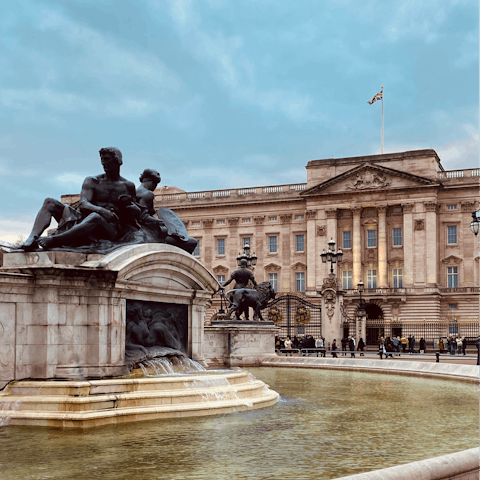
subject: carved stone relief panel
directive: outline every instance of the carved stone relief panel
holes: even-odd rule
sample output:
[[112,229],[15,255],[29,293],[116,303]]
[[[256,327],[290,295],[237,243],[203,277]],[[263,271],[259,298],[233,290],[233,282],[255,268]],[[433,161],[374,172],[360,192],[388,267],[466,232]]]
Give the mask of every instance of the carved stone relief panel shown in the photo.
[[375,189],[384,188],[392,183],[387,179],[386,175],[378,171],[371,169],[365,170],[367,171],[357,173],[355,179],[349,184],[347,186],[348,189],[352,190]]
[[188,305],[154,302],[135,300],[127,300],[126,339],[126,350],[132,350],[138,348],[167,347],[187,353],[188,344]]
[[425,223],[423,219],[415,219],[414,222],[414,226],[415,230],[424,230],[425,226]]
[[326,226],[324,225],[322,225],[317,227],[317,236],[325,236],[326,234]]

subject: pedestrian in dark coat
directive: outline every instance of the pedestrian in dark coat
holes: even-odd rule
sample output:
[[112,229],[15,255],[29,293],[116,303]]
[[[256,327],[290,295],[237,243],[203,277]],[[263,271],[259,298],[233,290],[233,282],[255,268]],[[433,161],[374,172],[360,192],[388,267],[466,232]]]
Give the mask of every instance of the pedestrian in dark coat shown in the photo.
[[350,337],[348,341],[349,347],[350,353],[351,351],[351,357],[355,357],[355,342],[353,338],[354,337]]
[[424,338],[422,337],[420,340],[420,353],[425,353],[426,347],[426,342]]
[[348,342],[348,339],[345,337],[344,336],[341,340],[342,354],[343,355],[345,356],[346,354]]
[[467,341],[465,337],[463,337],[462,342],[463,355],[467,354],[466,353]]
[[337,350],[336,339],[334,339],[331,346],[332,353],[332,357],[334,358],[338,358],[336,353],[335,351]]
[[363,338],[360,338],[357,349],[358,350],[361,352],[360,355],[360,356],[364,356],[364,355],[365,341],[364,343]]

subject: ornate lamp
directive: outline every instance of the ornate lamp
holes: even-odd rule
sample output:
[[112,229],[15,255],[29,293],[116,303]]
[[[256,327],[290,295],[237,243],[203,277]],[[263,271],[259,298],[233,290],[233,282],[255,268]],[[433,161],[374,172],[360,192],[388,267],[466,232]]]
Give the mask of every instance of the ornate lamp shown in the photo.
[[472,219],[473,219],[470,225],[470,227],[475,236],[477,236],[479,232],[480,226],[480,211],[473,211],[472,214]]
[[241,253],[237,256],[236,261],[237,259],[237,265],[240,266],[242,260],[246,260],[247,261],[247,265],[248,267],[257,265],[257,260],[258,258],[254,252],[251,256],[250,253],[250,246],[249,244],[245,244],[243,248],[245,253]]
[[328,249],[326,252],[325,250],[320,254],[322,261],[322,263],[326,263],[327,261],[331,263],[331,268],[330,273],[333,274],[333,263],[341,263],[343,260],[343,253],[341,249],[335,252],[335,247],[336,243],[332,238],[328,243]]

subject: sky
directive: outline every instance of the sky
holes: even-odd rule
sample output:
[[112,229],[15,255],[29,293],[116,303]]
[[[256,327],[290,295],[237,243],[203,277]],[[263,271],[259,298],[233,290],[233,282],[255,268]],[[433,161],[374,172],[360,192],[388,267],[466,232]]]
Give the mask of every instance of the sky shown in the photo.
[[123,152],[122,175],[136,183],[143,168],[155,168],[162,174],[162,184],[193,191],[306,182],[306,163],[312,159],[337,158],[381,153],[381,102],[366,104],[384,86],[385,153],[434,148],[446,170],[479,167],[478,107],[479,103],[479,4],[472,0],[313,0],[285,1],[275,0],[16,0],[0,6],[0,240],[14,242],[29,233],[36,214],[46,196],[59,199],[62,194],[79,193],[84,177],[103,173],[97,151],[102,147],[115,146]]

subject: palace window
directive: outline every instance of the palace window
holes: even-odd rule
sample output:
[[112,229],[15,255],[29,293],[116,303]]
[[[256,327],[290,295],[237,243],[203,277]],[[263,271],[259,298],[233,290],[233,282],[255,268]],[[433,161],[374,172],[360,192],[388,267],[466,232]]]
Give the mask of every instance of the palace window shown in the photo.
[[305,292],[305,273],[303,272],[297,272],[296,275],[296,291],[299,292]]
[[225,239],[221,238],[222,239],[217,239],[217,255],[225,255]]
[[304,219],[304,215],[296,215],[295,218],[295,220],[302,220]]
[[277,236],[269,236],[269,253],[277,253]]
[[399,268],[394,268],[392,272],[393,282],[393,288],[402,288],[403,286],[403,269]]
[[347,271],[342,271],[342,286],[343,290],[352,289],[352,284],[353,272],[350,270],[345,270]]
[[268,221],[277,221],[277,217],[275,216],[271,216],[273,217],[268,217]]
[[451,204],[453,205],[447,205],[447,210],[455,210],[457,209],[457,205],[455,204]]
[[393,245],[396,246],[402,246],[402,229],[400,228],[393,228]]
[[458,304],[449,304],[449,309],[454,310],[458,309]]
[[225,282],[225,275],[217,275],[217,279],[218,283],[223,284],[221,283]]
[[373,270],[367,270],[367,288],[372,289],[378,288],[377,287],[377,273],[376,269],[371,269]]
[[376,234],[376,230],[367,230],[367,247],[369,248],[373,248],[377,246]]
[[453,226],[448,226],[447,229],[447,244],[457,244],[457,226],[455,225]]
[[192,226],[198,226],[200,225],[200,221],[192,221]]
[[195,257],[199,257],[200,255],[200,240],[197,240],[197,244],[193,252],[193,256]]
[[342,247],[344,249],[351,249],[352,247],[352,238],[351,231],[344,231],[342,234],[343,238]]
[[278,279],[278,274],[276,273],[270,273],[269,276],[269,281],[275,293],[277,293]]
[[457,288],[458,286],[458,268],[459,267],[456,266],[452,267],[447,267],[447,287],[450,288]]
[[251,248],[251,241],[250,237],[243,237],[242,240],[242,245],[243,247],[248,244]]
[[242,221],[242,223],[249,223],[251,222],[251,218],[243,218]]
[[304,235],[302,234],[298,235],[296,235],[296,251],[299,252],[304,252]]

